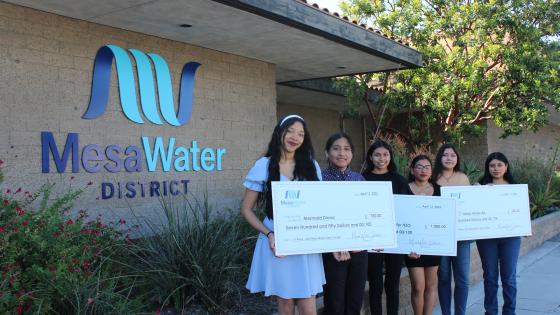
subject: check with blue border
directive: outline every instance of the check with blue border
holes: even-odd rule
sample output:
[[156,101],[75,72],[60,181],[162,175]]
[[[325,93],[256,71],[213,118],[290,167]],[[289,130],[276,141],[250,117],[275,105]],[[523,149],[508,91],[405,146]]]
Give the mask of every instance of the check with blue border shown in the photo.
[[408,254],[412,252],[423,255],[456,256],[456,220],[455,199],[427,196],[394,195],[394,203],[396,219],[397,247],[382,250],[385,253],[395,253]]
[[469,240],[521,236],[527,236],[532,234],[531,227],[528,187],[526,184],[509,184],[507,185],[486,185],[464,186],[449,186],[441,188],[441,193],[443,197],[453,198],[457,200],[457,240]]
[[375,248],[387,248],[396,246],[395,219],[393,204],[392,186],[390,182],[314,182],[282,181],[272,183],[272,191],[276,255],[289,255],[370,249]]

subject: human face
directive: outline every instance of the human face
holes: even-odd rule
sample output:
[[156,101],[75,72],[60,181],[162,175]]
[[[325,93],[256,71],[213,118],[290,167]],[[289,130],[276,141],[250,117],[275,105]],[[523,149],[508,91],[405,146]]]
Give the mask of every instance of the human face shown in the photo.
[[302,122],[296,121],[290,126],[286,130],[284,136],[282,140],[282,144],[284,152],[289,153],[293,153],[303,144],[305,132]]
[[353,157],[352,149],[350,144],[347,139],[343,137],[335,141],[331,146],[328,152],[327,151],[327,156],[329,163],[338,169],[342,171],[346,170],[351,161]]
[[507,170],[508,166],[507,164],[502,161],[497,159],[492,159],[494,160],[491,160],[488,167],[489,167],[489,171],[491,176],[492,176],[493,180],[502,180]]
[[431,176],[432,174],[432,168],[431,163],[427,160],[424,159],[417,161],[412,170],[415,180],[419,181],[420,182],[427,182]]
[[374,166],[374,171],[378,172],[383,173],[388,171],[388,167],[391,160],[390,151],[383,147],[379,147],[373,151],[371,158],[372,161]]
[[449,170],[453,170],[454,168],[457,164],[457,155],[453,149],[451,148],[446,148],[443,153],[441,160],[442,165],[445,169]]

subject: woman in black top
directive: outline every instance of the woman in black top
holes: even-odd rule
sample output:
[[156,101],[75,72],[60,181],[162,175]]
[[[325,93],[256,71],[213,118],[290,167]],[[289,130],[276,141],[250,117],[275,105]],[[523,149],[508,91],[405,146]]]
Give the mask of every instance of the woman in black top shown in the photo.
[[[379,252],[368,254],[368,269],[369,291],[370,311],[372,315],[382,315],[382,297],[383,289],[385,287],[387,312],[388,315],[398,315],[399,301],[399,286],[401,271],[404,259],[404,255],[400,254],[387,254]],[[368,181],[391,181],[394,194],[412,194],[405,178],[397,173],[396,166],[393,160],[393,155],[391,146],[383,140],[376,140],[369,148],[366,155],[366,168],[362,175]],[[385,283],[383,280],[383,263],[385,263]]]
[[[405,263],[408,268],[411,282],[412,290],[411,298],[413,309],[415,315],[431,315],[434,307],[437,289],[437,272],[441,257],[439,256],[423,255],[421,256],[416,253],[410,253],[405,259]],[[410,171],[408,180],[410,188],[415,195],[434,196],[441,196],[440,186],[432,182],[431,178],[432,174],[432,164],[429,157],[425,155],[418,155],[412,161],[410,165]]]

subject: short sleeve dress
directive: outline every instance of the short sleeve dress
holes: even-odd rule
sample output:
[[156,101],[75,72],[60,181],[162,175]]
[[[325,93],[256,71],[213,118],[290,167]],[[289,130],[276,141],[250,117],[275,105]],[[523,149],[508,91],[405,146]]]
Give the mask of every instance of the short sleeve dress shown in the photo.
[[[291,255],[279,258],[274,255],[269,246],[267,237],[263,234],[259,233],[254,252],[248,280],[246,286],[251,293],[264,292],[265,296],[275,295],[285,299],[302,298],[308,298],[315,295],[323,290],[322,286],[326,283],[321,254]],[[263,157],[256,161],[254,165],[250,170],[243,184],[247,189],[259,192],[263,192],[268,175],[267,173],[269,158]],[[263,224],[272,231],[274,227],[273,221],[267,217],[263,220]],[[319,180],[321,177],[320,168],[316,162],[314,162]],[[281,175],[280,181],[288,181],[289,179]]]

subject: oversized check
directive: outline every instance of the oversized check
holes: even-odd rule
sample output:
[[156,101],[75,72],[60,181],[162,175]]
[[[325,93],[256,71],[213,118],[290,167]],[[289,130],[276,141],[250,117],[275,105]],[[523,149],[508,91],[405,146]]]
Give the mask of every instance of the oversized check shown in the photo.
[[456,219],[455,200],[450,198],[446,198],[427,196],[394,195],[394,204],[396,220],[397,248],[384,249],[383,253],[397,253],[408,254],[412,252],[423,255],[456,256],[456,245],[455,226]]
[[466,186],[449,186],[441,188],[442,196],[457,199],[457,240],[463,240],[484,239],[504,237],[525,236],[532,234],[531,227],[530,212],[528,192],[528,188],[526,184],[511,184],[507,185],[488,185]]
[[316,182],[280,181],[282,182],[272,182],[272,193],[276,255],[286,255],[330,252],[392,247],[396,247],[395,220],[393,205],[392,187],[390,182],[338,182],[334,181]]

